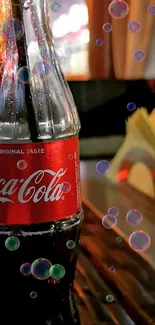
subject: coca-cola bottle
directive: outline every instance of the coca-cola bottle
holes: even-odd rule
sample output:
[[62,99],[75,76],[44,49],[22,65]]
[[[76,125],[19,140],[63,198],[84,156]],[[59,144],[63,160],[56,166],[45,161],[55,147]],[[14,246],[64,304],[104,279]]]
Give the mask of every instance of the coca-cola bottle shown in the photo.
[[74,102],[68,86],[65,81],[55,53],[50,24],[50,8],[48,0],[0,0],[0,297],[1,303],[0,324],[31,325],[65,325],[81,324],[74,302],[73,293],[73,281],[76,263],[79,238],[83,216],[80,197],[78,134],[80,125]]

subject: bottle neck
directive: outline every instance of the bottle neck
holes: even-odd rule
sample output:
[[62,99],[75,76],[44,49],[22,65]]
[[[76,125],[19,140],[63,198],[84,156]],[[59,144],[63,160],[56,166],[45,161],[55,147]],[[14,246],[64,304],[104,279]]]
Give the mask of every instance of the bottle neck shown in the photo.
[[[2,68],[0,71],[0,97],[4,99],[0,106],[0,119],[2,123],[0,130],[0,140],[5,136],[8,141],[14,140],[15,141],[20,137],[21,141],[29,139],[29,133],[31,141],[41,141],[45,139],[55,139],[75,136],[79,133],[80,125],[73,98],[67,85],[64,80],[62,72],[57,60],[54,49],[50,18],[50,9],[48,0],[1,0],[3,3],[3,19],[0,15],[1,23],[6,22],[8,18],[9,25],[4,25],[2,29],[2,38],[0,38],[0,49],[3,44],[2,59]],[[23,73],[20,76],[20,70],[27,69],[30,76],[27,81],[20,79],[25,77]],[[21,130],[26,130],[22,131],[26,136],[21,135]]]

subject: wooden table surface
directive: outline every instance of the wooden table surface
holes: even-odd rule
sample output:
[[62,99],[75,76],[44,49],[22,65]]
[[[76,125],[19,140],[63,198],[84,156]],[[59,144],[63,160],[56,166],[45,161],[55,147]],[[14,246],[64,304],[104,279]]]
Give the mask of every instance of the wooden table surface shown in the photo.
[[[92,206],[96,208],[99,217],[102,219],[105,214],[106,216],[108,208],[114,206],[119,209],[118,224],[115,228],[119,235],[121,236],[128,242],[129,235],[136,230],[142,230],[148,233],[151,239],[151,244],[147,251],[139,254],[148,261],[153,268],[155,268],[155,201],[132,187],[123,183],[121,183],[118,185],[112,183],[104,176],[99,175],[96,170],[96,165],[97,161],[81,161],[81,174],[82,196],[84,202],[88,202],[92,204]],[[126,222],[126,216],[127,212],[132,209],[136,209],[140,211],[143,215],[143,219],[141,223],[135,226],[131,225]]]
[[[81,240],[79,247],[79,253],[74,284],[74,290],[81,321],[81,325],[155,325],[155,286],[154,239],[154,216],[155,208],[154,201],[125,184],[115,185],[105,178],[97,174],[95,161],[81,162],[81,175],[82,187],[83,207],[85,216],[82,227]],[[139,254],[129,247],[128,240],[128,235],[138,227],[131,227],[126,221],[125,217],[127,212],[132,208],[139,209],[143,214],[143,220],[138,228],[147,231],[151,237],[152,242],[150,248],[144,253]],[[118,218],[118,225],[111,229],[106,229],[102,224],[101,219],[107,212],[108,208],[114,206],[118,207],[120,212]],[[111,302],[107,301],[108,296],[112,298]],[[121,242],[117,241],[118,236],[121,237]],[[111,271],[111,267],[114,267],[114,271]]]

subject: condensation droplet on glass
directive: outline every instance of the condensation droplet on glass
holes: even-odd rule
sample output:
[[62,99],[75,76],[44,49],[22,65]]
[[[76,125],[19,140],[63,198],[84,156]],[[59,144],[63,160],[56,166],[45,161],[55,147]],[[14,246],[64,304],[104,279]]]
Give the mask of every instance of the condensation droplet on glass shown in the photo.
[[25,1],[23,6],[25,10],[29,9],[31,4],[32,0],[27,0]]

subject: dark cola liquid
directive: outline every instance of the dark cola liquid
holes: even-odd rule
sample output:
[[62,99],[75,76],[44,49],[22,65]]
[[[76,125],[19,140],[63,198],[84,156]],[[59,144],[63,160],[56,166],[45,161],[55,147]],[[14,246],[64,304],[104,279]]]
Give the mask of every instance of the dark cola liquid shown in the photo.
[[[13,229],[5,227],[1,230],[0,241],[0,259],[1,263],[0,272],[0,289],[1,303],[0,324],[5,325],[12,324],[29,325],[34,324],[46,325],[44,324],[59,325],[63,324],[67,325],[80,324],[79,317],[73,300],[72,291],[73,281],[77,258],[78,246],[82,217],[80,213],[74,217],[55,223],[45,224]],[[49,269],[53,265],[59,265],[53,274],[53,278],[49,273]],[[12,238],[12,242],[7,241],[8,238]]]

